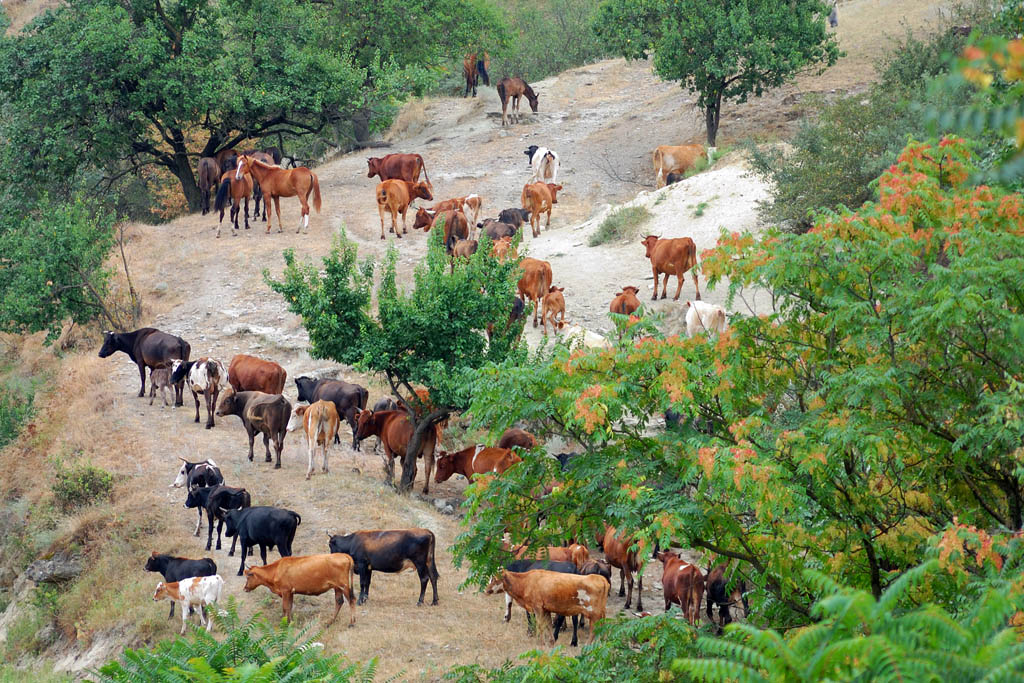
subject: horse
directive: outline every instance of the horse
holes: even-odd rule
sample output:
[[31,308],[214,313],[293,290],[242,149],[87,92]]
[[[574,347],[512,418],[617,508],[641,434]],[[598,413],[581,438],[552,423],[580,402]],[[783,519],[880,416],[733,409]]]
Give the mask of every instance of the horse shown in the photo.
[[[221,183],[217,193],[214,208],[220,212],[220,216],[218,224],[216,238],[220,237],[222,222],[229,192],[230,191],[232,207],[230,213],[230,219],[233,223],[234,230],[239,230],[238,215],[240,208],[240,204],[244,199],[245,229],[249,230],[248,211],[249,198],[252,194],[253,184],[252,176],[247,173],[239,176],[236,170],[227,170],[221,177]],[[232,235],[238,235],[234,231]]]
[[497,90],[502,106],[502,126],[508,125],[507,107],[510,97],[512,101],[512,115],[515,122],[519,122],[519,114],[520,96],[526,95],[533,113],[538,113],[538,94],[520,77],[510,78],[506,77],[497,83]]
[[239,154],[232,148],[224,148],[217,152],[214,156],[222,172],[225,172],[230,164],[230,168],[234,168],[236,164],[235,160]]
[[[268,164],[253,157],[243,155],[239,159],[235,178],[239,178],[245,173],[251,173],[262,189],[273,200],[279,223],[279,232],[284,232],[280,212],[280,197],[297,196],[302,206],[298,232],[304,229],[308,234],[309,208],[308,198],[312,191],[313,197],[313,205],[319,214],[321,207],[321,195],[317,176],[307,167],[288,169]],[[271,231],[272,221],[268,221],[267,234]]]
[[217,162],[214,157],[203,157],[199,160],[198,169],[198,183],[201,194],[201,214],[206,215],[210,210],[210,193],[213,188],[217,186],[220,174]]
[[[487,52],[466,55],[463,62],[464,74],[466,81],[466,90],[463,97],[467,97],[471,89],[474,97],[477,95],[477,89],[478,77],[482,77],[485,86],[489,86],[489,76],[487,70],[489,66],[489,55]],[[477,59],[478,55],[482,55],[481,59]]]
[[[260,219],[260,202],[263,201],[263,221],[267,222],[267,208],[268,200],[263,193],[262,188],[258,182],[254,182],[253,191],[253,195],[255,202],[255,207],[253,215],[253,220]],[[245,152],[245,155],[250,156],[264,162],[269,165],[277,165],[280,157],[280,153],[278,149],[278,161],[275,161],[275,157],[269,152],[265,150],[254,150]],[[278,148],[267,148],[275,150]]]

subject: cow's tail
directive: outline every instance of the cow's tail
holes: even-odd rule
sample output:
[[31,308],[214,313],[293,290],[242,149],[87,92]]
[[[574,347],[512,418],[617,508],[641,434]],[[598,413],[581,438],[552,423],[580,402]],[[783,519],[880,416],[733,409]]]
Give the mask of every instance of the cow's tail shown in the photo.
[[365,410],[367,405],[368,399],[368,390],[362,387],[359,387],[359,406],[360,410]]
[[319,215],[321,208],[321,195],[319,183],[317,175],[311,172],[310,174],[312,179],[314,207]]
[[191,351],[189,343],[179,337],[179,350],[183,361],[188,361],[190,356],[190,351]]
[[[694,624],[699,620],[700,610],[700,605],[703,592],[700,588],[699,583],[700,574],[698,569],[697,576],[692,577],[690,585],[690,610],[693,617]],[[690,613],[687,617],[689,620]]]
[[436,581],[440,577],[436,567],[435,554],[435,537],[432,531],[430,535],[428,550],[428,558],[432,579]]
[[222,210],[226,206],[229,188],[231,181],[230,177],[224,179],[219,188],[216,195],[214,209],[218,211]]
[[313,432],[315,440],[318,439],[320,434],[324,434],[325,448],[329,446],[328,439],[330,438],[328,435],[328,428],[326,411],[319,409],[317,417],[317,423]]
[[420,167],[423,173],[425,180],[432,188],[432,184],[427,173],[426,167],[424,162],[421,156],[417,154],[418,160],[419,158]]
[[487,72],[485,62],[483,59],[479,59],[476,66],[479,74],[483,81],[485,86],[489,86],[489,76]]
[[301,516],[297,513],[291,510],[291,514],[296,518],[296,526],[300,525],[301,523]]

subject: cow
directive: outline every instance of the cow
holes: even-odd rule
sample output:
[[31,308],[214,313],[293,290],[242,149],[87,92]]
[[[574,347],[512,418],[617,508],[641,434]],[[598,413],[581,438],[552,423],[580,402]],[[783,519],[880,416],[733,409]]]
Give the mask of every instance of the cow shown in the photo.
[[475,224],[478,219],[479,213],[482,207],[482,198],[476,194],[472,194],[464,196],[450,199],[439,202],[430,208],[431,211],[438,212],[448,210],[455,210],[463,212],[471,224]]
[[[525,305],[521,297],[517,296],[513,298],[512,306],[505,327],[505,331],[508,331],[515,322],[523,319],[525,314]],[[488,323],[486,329],[487,338],[490,343],[494,333],[494,323]]]
[[204,396],[207,413],[206,429],[214,428],[214,410],[221,390],[227,383],[227,371],[221,362],[213,359],[201,358],[195,361],[174,360],[172,364],[171,382],[177,383],[185,380],[193,396],[195,404],[195,422],[199,423],[199,393]]
[[[188,492],[200,487],[223,485],[224,479],[217,465],[211,460],[193,463],[180,458],[182,463],[175,479],[169,487],[177,488],[185,485]],[[202,510],[199,510],[197,524],[193,535],[198,536],[202,520]]]
[[281,455],[286,434],[286,426],[291,413],[291,403],[281,394],[272,395],[256,391],[235,392],[232,388],[227,388],[222,395],[216,414],[220,416],[235,415],[240,418],[249,438],[249,450],[248,459],[252,463],[254,455],[253,450],[254,440],[257,433],[262,433],[266,451],[265,462],[272,462],[269,443],[273,438],[276,455],[275,469],[281,468]]
[[493,242],[506,238],[511,239],[517,231],[517,227],[511,224],[498,221],[491,219],[487,219],[477,225]]
[[[361,450],[356,437],[356,413],[366,408],[368,397],[368,392],[366,388],[354,383],[350,383],[343,380],[325,379],[317,379],[303,376],[295,379],[299,401],[305,401],[311,404],[319,400],[326,400],[334,403],[339,419],[344,418],[350,426],[353,437],[352,448],[357,451]],[[340,443],[340,439],[336,432],[334,443]]]
[[[378,436],[384,447],[383,457],[387,482],[392,485],[394,480],[394,458],[404,459],[409,443],[414,433],[414,427],[406,410],[378,411],[361,410],[356,415],[357,423],[356,438],[360,440],[372,436]],[[423,435],[417,457],[424,457],[426,478],[423,493],[429,493],[430,476],[434,466],[434,452],[438,438],[439,429],[435,428],[426,431]]]
[[[145,571],[160,573],[166,582],[173,582],[192,577],[211,576],[217,574],[217,567],[214,561],[209,558],[195,559],[178,557],[153,551],[151,555],[147,560],[144,567]],[[172,602],[168,618],[172,618],[174,614],[174,603]]]
[[511,237],[503,237],[493,241],[491,254],[493,258],[500,262],[504,262],[511,258],[518,258],[517,250],[512,245]]
[[[504,565],[507,571],[520,573],[540,569],[569,574],[578,574],[578,568],[574,563],[567,561],[556,561],[548,559],[516,559]],[[504,592],[501,586],[501,575],[494,577],[485,589],[485,594],[489,595],[499,592]],[[513,601],[510,595],[505,592],[506,607],[504,621],[509,622],[511,618],[511,613]],[[528,623],[532,616],[528,614]]]
[[434,480],[438,483],[446,481],[456,472],[470,479],[475,475],[487,473],[500,474],[516,463],[521,462],[521,458],[510,449],[489,447],[481,445],[474,445],[453,453],[442,451],[436,461],[437,468]]
[[657,552],[657,559],[663,563],[663,570],[662,581],[666,613],[673,603],[679,604],[684,616],[691,626],[695,627],[699,621],[700,605],[705,587],[705,581],[703,575],[697,566],[686,562],[675,552],[667,551]]
[[[198,508],[201,517],[202,511],[206,511],[209,526],[206,550],[211,550],[214,518],[218,521],[216,550],[221,550],[221,535],[226,515],[229,511],[251,507],[251,495],[243,488],[230,487],[223,485],[216,485],[190,490],[184,505],[187,509]],[[233,541],[228,555],[233,556],[237,540],[237,536]]]
[[728,582],[725,575],[728,565],[723,563],[713,568],[708,574],[706,578],[707,595],[706,612],[709,621],[714,622],[713,607],[718,606],[721,625],[723,627],[732,621],[730,606],[742,601],[744,616],[749,613],[749,606],[746,594],[746,586],[742,578],[735,582],[732,592],[728,588]]
[[[399,410],[400,406],[392,399],[388,397],[382,397],[373,406],[372,411],[376,412],[392,410]],[[380,438],[378,435],[374,448],[374,453],[379,453],[381,442]]]
[[523,275],[517,283],[517,294],[525,302],[531,300],[534,304],[534,311],[533,328],[538,326],[537,318],[541,310],[541,303],[544,297],[549,291],[553,278],[551,266],[549,262],[527,257],[520,262],[520,267],[523,271]]
[[[181,338],[156,329],[146,327],[127,333],[118,333],[105,331],[103,344],[98,354],[99,358],[106,358],[119,351],[125,353],[138,367],[141,383],[138,397],[145,397],[146,368],[154,368],[169,367],[174,359],[188,361],[190,353],[190,345]],[[183,384],[178,384],[175,390],[175,406],[183,406]]]
[[539,560],[546,560],[562,562],[572,562],[578,572],[590,558],[588,549],[585,545],[573,543],[567,546],[547,546],[536,550],[531,553],[526,545],[521,545],[513,549],[513,556],[517,559],[531,559],[527,556],[532,554],[532,559]]
[[267,565],[266,554],[268,549],[272,549],[276,546],[280,555],[285,558],[293,553],[291,548],[297,527],[301,522],[301,515],[290,510],[266,506],[255,506],[227,512],[224,518],[225,526],[225,535],[230,538],[237,537],[241,545],[240,554],[242,559],[237,575],[242,576],[246,558],[251,547],[259,545],[263,565]]
[[721,306],[704,302],[698,301],[687,301],[687,310],[685,318],[687,337],[691,338],[701,333],[715,332],[720,334],[725,331],[727,324],[727,314]]
[[519,448],[526,450],[530,450],[537,446],[537,440],[530,432],[517,428],[508,428],[501,436],[495,447],[504,449]]
[[437,211],[419,208],[416,213],[413,228],[428,232],[442,221],[444,231],[443,242],[447,253],[451,254],[454,244],[460,239],[469,239],[469,223],[462,211],[450,209]]
[[620,573],[620,586],[619,597],[626,595],[623,583],[628,583],[629,592],[624,607],[629,610],[632,600],[635,573],[638,586],[637,593],[637,609],[642,612],[642,584],[643,578],[641,560],[645,544],[642,540],[637,541],[631,536],[622,536],[613,526],[607,526],[601,544],[610,565],[619,569]]
[[678,284],[677,290],[673,300],[678,300],[682,288],[684,275],[687,271],[691,271],[696,291],[696,299],[701,300],[696,269],[697,262],[696,247],[692,239],[688,237],[669,239],[664,239],[650,235],[640,242],[646,247],[646,257],[650,259],[654,276],[654,283],[652,300],[657,300],[659,275],[664,274],[664,279],[662,287],[662,299],[667,297],[667,285],[670,275],[676,275]]
[[308,464],[306,479],[310,480],[314,467],[314,458],[317,450],[322,448],[322,470],[324,474],[328,473],[328,463],[327,452],[330,445],[336,437],[340,421],[334,402],[320,400],[308,406],[296,406],[286,427],[287,431],[294,431],[301,424],[304,430],[308,449]]
[[[558,460],[562,472],[566,470],[570,461],[581,456],[582,454],[578,452],[565,452],[559,453],[554,457]],[[599,546],[602,541],[599,541]]]
[[231,360],[228,367],[228,382],[236,392],[247,391],[258,391],[269,394],[283,394],[287,373],[283,367],[275,362],[244,354],[237,354]]
[[548,229],[550,225],[551,214],[553,206],[557,201],[557,192],[563,189],[562,185],[548,183],[537,182],[525,184],[521,194],[521,205],[530,212],[530,223],[533,236],[538,237],[541,231],[540,226],[540,215],[545,213],[547,217],[544,228]]
[[669,173],[666,177],[666,185],[671,185],[679,182],[684,179],[684,175],[679,173]]
[[640,290],[634,286],[625,286],[619,291],[612,300],[609,307],[609,312],[625,315],[633,314],[641,305],[637,295]]
[[501,211],[496,221],[512,225],[517,229],[523,225],[523,223],[528,221],[530,217],[530,213],[527,209],[521,208],[509,208]]
[[451,268],[453,273],[456,260],[461,259],[468,261],[473,254],[475,254],[478,249],[479,244],[477,240],[469,240],[463,239],[456,242],[452,250]]
[[211,632],[213,625],[212,617],[207,619],[204,614],[204,608],[217,603],[220,599],[223,589],[223,579],[218,575],[186,578],[176,582],[158,582],[152,600],[157,601],[166,598],[181,604],[182,620],[182,626],[180,634],[184,635],[186,631],[188,622],[188,616],[193,607],[198,607],[199,616],[201,625],[206,627],[207,632]]
[[556,183],[559,164],[559,157],[553,150],[535,145],[531,145],[524,153],[528,156],[530,166],[532,167],[533,173],[529,182],[533,182]]
[[[381,182],[376,189],[376,198],[381,225],[381,240],[385,239],[384,226],[384,216],[386,210],[391,216],[391,225],[390,232],[395,233],[398,238],[402,237],[402,232],[407,234],[406,214],[410,204],[417,198],[432,200],[433,196],[428,183],[420,182],[410,182],[399,179],[391,179]],[[399,233],[396,224],[398,214],[401,214],[403,221],[403,231]]]
[[706,156],[706,151],[703,145],[698,144],[676,146],[664,145],[656,147],[653,153],[653,164],[656,175],[656,182],[658,189],[665,185],[666,176],[670,173],[685,174],[688,170],[692,169],[698,160]]
[[[551,626],[551,613],[566,616],[582,616],[590,619],[592,623],[604,618],[608,591],[606,579],[596,575],[582,576],[538,569],[523,573],[502,571],[499,585],[504,592],[529,612],[544,620]],[[572,646],[578,645],[575,622]],[[554,643],[554,631],[552,627],[552,643]]]
[[591,349],[610,349],[614,347],[611,342],[603,336],[576,324],[568,322],[563,322],[559,329],[560,332],[567,341],[566,343],[571,346],[580,346]]
[[[561,329],[565,324],[565,302],[563,294],[564,288],[551,286],[548,291],[544,296],[542,302],[542,309],[541,322],[544,335],[547,335],[546,323],[550,320],[554,330]],[[555,318],[560,316],[560,321],[556,322]]]
[[174,385],[171,381],[171,376],[172,372],[171,368],[163,367],[165,368],[153,368],[150,372],[150,400],[149,405],[152,406],[154,401],[156,391],[159,389],[163,403],[165,407],[169,406],[165,393],[165,389],[171,389],[173,398]]
[[437,585],[438,573],[435,560],[435,536],[430,530],[422,528],[393,530],[366,530],[330,536],[329,548],[332,553],[345,553],[352,557],[360,582],[358,604],[363,605],[367,600],[373,571],[388,573],[398,573],[414,567],[418,574],[421,590],[417,605],[423,605],[425,592],[429,580],[433,591],[432,605],[438,605]]
[[348,599],[350,611],[350,628],[355,622],[355,604],[353,598],[353,559],[347,555],[334,553],[294,557],[285,557],[267,566],[245,568],[246,583],[243,590],[250,592],[260,586],[265,586],[273,593],[282,598],[282,607],[285,620],[291,622],[293,595],[319,595],[333,589],[335,594],[335,610],[328,624],[335,622],[343,602]]
[[415,184],[419,179],[420,172],[422,172],[429,187],[430,183],[422,157],[418,154],[396,154],[387,154],[380,158],[372,157],[367,159],[368,165],[367,177],[372,178],[377,175],[382,182],[391,179],[403,180]]

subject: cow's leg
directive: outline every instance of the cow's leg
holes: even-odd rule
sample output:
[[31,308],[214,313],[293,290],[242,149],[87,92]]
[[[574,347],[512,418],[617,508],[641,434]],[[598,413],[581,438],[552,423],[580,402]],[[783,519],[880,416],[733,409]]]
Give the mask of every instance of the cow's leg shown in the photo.
[[329,472],[328,461],[328,456],[329,440],[325,434],[325,439],[322,445],[321,445],[323,457],[323,462],[322,471],[325,475]]
[[433,451],[429,454],[424,453],[423,457],[424,459],[426,479],[423,492],[425,494],[429,493],[429,485],[431,480],[431,476],[434,464],[434,458]]
[[638,611],[643,611],[642,598],[642,585],[643,577],[641,569],[637,569],[637,607]]
[[679,298],[683,284],[685,273],[681,268],[677,275],[677,290],[672,300],[677,301]]
[[215,419],[214,414],[219,394],[219,386],[210,391],[210,388],[205,393],[207,416],[207,423],[206,428],[209,429],[215,427]]
[[549,229],[552,210],[553,206],[549,205],[546,215],[547,217],[545,225],[545,230]]
[[282,604],[283,614],[286,622],[291,623],[291,619],[293,600],[293,593],[290,591],[285,591],[282,596]]
[[620,589],[617,597],[625,597],[625,570],[620,567]]
[[283,447],[284,435],[285,433],[282,429],[282,432],[276,435],[274,439],[275,453],[276,458],[275,469],[281,469],[281,458]]
[[195,405],[195,415],[194,422],[197,423],[200,421],[199,415],[199,411],[200,403],[198,396],[194,389],[192,389],[190,384],[190,390],[193,396],[194,401]]
[[175,606],[175,601],[171,600],[171,606],[169,614],[168,619],[173,618],[174,614]]
[[182,619],[182,626],[180,632],[183,636],[186,632],[188,621],[188,616],[190,611],[190,607],[185,603],[183,602],[181,607]]
[[[208,551],[211,549],[214,520],[213,516],[208,509],[207,513],[208,521],[208,538],[206,546],[206,550]],[[217,549],[220,550],[220,539],[218,534],[218,542]]]
[[254,458],[254,448],[255,430],[250,424],[246,423],[246,430],[248,434],[249,440],[249,450],[248,459],[251,463]]
[[198,514],[197,525],[194,531],[194,536],[197,537],[199,536],[199,531],[201,526],[202,518],[202,512],[203,508],[201,507],[197,510]]
[[265,462],[271,462],[272,460],[271,456],[269,442],[270,444],[270,436],[267,432],[263,432],[263,440],[265,448]]
[[[356,410],[355,406],[351,406],[343,415],[350,426],[352,433],[352,449],[360,453],[360,444],[356,437],[357,431],[357,426],[355,416]],[[336,431],[334,443],[340,443],[340,439]],[[378,435],[378,444],[381,438]]]
[[667,296],[667,286],[670,275],[668,272],[665,272],[662,284],[662,292],[661,299],[665,299]]
[[578,640],[577,636],[579,623],[581,617],[574,615],[572,616],[573,632],[573,637],[571,642],[571,646],[576,647],[578,646]]
[[624,606],[627,610],[630,608],[632,601],[634,586],[635,583],[632,571],[626,569],[625,573],[627,585],[627,598]]
[[136,363],[139,370],[141,382],[141,386],[139,392],[138,397],[145,397],[146,377],[146,367],[144,363]]
[[306,476],[306,480],[310,480],[313,469],[314,453],[315,450],[314,445],[314,440],[310,440],[307,436],[308,465]]
[[[240,555],[241,559],[237,576],[242,576],[249,548],[248,538],[243,538],[240,542],[241,548]],[[236,539],[239,537],[236,535]]]
[[331,618],[328,622],[328,624],[333,624],[337,617],[344,602],[344,590],[340,587],[334,587],[335,601],[335,608]]
[[691,272],[694,282],[696,292],[695,299],[700,300],[701,298],[699,289],[698,278],[696,270],[696,265],[694,265]]
[[384,463],[386,481],[393,486],[394,484],[394,459],[396,456],[391,450],[386,441],[384,446],[385,452],[383,457]]
[[509,594],[505,591],[506,610],[504,618],[504,622],[509,622],[511,617],[511,612],[513,600]]
[[[259,546],[262,564],[265,566],[267,563],[267,554],[268,548],[266,544],[260,543]],[[282,556],[287,556],[283,553],[281,553]]]

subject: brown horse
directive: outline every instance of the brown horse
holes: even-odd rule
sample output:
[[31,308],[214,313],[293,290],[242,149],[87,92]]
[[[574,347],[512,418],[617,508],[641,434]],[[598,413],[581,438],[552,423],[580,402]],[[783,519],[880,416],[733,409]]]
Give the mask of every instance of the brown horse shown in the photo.
[[201,214],[204,215],[210,211],[210,193],[213,188],[217,186],[220,175],[218,164],[214,157],[203,157],[199,160],[198,169],[198,182],[201,195]]
[[[258,182],[254,182],[253,190],[253,194],[255,202],[255,207],[253,215],[253,220],[260,219],[260,202],[263,201],[263,211],[262,218],[265,223],[267,220],[267,210],[268,200]],[[250,156],[269,165],[276,165],[275,157],[266,151],[254,150],[244,152],[245,156]]]
[[[384,462],[387,481],[393,485],[394,477],[394,458],[404,459],[409,442],[414,434],[414,428],[408,414],[403,410],[378,411],[362,410],[356,414],[357,425],[355,438],[360,440],[376,435],[384,446]],[[426,478],[423,493],[428,493],[431,473],[434,465],[434,453],[439,431],[439,425],[423,435],[418,456],[424,458],[426,470]]]
[[[244,199],[244,207],[245,229],[249,230],[248,213],[248,206],[249,198],[252,194],[253,184],[252,177],[247,173],[239,177],[235,170],[227,170],[221,177],[221,183],[216,196],[214,209],[220,212],[216,238],[220,237],[222,221],[229,194],[231,198],[231,207],[229,220],[233,222],[233,230],[239,230],[238,217],[241,203]],[[232,235],[238,235],[234,231]]]
[[238,154],[233,148],[224,148],[216,153],[214,156],[218,165],[222,172],[227,170],[227,166],[229,163],[231,168],[235,167]]
[[519,122],[519,113],[520,99],[524,94],[528,100],[533,113],[538,113],[538,94],[520,77],[510,78],[506,77],[497,83],[497,90],[502,106],[502,126],[508,125],[507,107],[510,97],[512,101],[512,116],[515,122]]
[[[288,169],[266,163],[251,156],[240,156],[235,177],[241,177],[243,173],[249,172],[260,185],[263,192],[273,200],[279,223],[279,232],[283,232],[283,224],[280,213],[280,197],[298,197],[302,207],[299,225],[297,233],[304,229],[308,234],[309,208],[308,198],[312,191],[313,197],[313,204],[318,214],[321,209],[321,195],[317,176],[307,167]],[[271,231],[272,222],[268,220],[267,234]]]
[[489,86],[489,76],[487,70],[489,67],[489,55],[486,51],[481,53],[469,54],[465,56],[463,64],[466,87],[464,97],[468,96],[471,89],[474,97],[477,95],[477,88],[478,78],[482,78],[485,86]]

